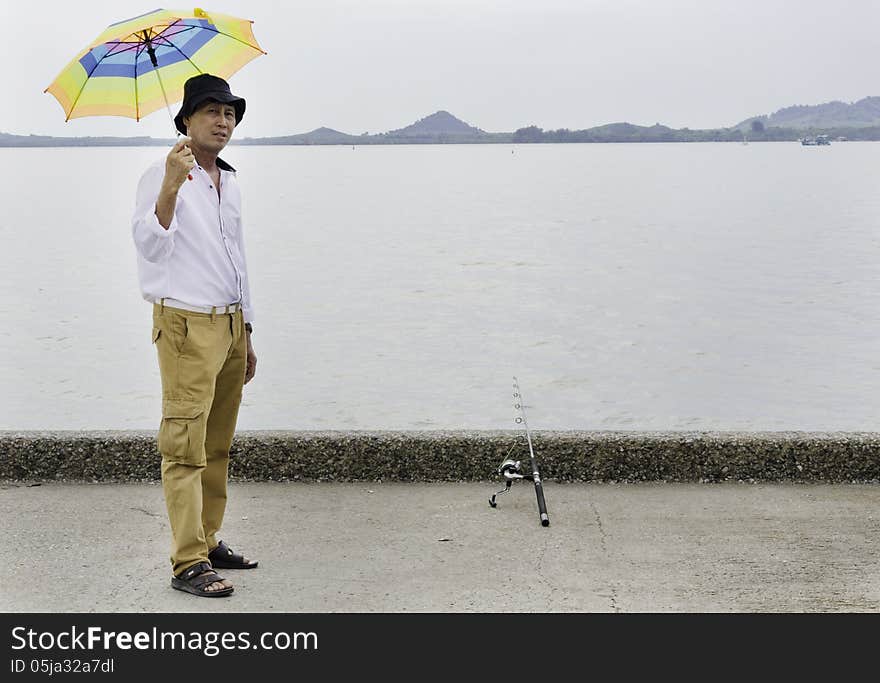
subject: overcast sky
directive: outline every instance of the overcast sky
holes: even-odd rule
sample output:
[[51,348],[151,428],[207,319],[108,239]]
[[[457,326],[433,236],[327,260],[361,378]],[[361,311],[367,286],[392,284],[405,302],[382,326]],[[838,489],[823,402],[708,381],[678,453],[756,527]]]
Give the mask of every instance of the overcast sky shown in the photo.
[[[620,121],[697,128],[733,125],[745,118],[795,104],[815,104],[837,99],[849,102],[880,93],[878,36],[880,1],[861,0],[463,0],[204,0],[204,9],[252,19],[257,39],[269,54],[253,61],[229,79],[234,92],[248,99],[247,115],[236,135],[254,137],[305,132],[323,125],[353,134],[394,130],[442,108],[485,131],[501,132],[532,124],[548,129],[579,128]],[[0,49],[0,82],[5,91],[0,117],[0,131],[19,134],[171,136],[172,126],[166,110],[157,111],[139,122],[112,116],[65,121],[61,106],[43,90],[75,54],[112,23],[156,9],[156,0],[94,0],[29,2],[0,0],[4,36]]]

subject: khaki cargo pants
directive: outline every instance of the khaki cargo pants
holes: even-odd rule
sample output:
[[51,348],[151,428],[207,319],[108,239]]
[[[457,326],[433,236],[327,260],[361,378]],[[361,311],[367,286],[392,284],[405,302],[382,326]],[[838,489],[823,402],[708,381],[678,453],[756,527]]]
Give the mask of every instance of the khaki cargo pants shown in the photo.
[[158,435],[158,448],[162,456],[161,472],[165,499],[173,537],[171,560],[173,573],[178,574],[194,564],[208,560],[208,552],[218,545],[217,535],[223,520],[227,497],[227,477],[229,453],[236,425],[246,368],[246,337],[242,312],[225,313],[222,306],[213,314],[186,311],[156,303],[154,307],[152,339],[157,348],[162,387],[162,418]]

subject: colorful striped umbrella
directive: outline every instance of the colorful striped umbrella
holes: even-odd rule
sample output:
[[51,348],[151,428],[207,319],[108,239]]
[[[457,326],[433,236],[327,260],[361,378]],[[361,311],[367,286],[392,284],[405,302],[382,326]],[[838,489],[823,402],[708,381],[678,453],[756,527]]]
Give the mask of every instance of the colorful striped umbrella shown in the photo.
[[192,12],[159,9],[112,25],[74,58],[45,91],[50,93],[60,102],[67,119],[89,116],[123,116],[138,120],[165,105],[171,115],[170,103],[182,100],[185,80],[200,73],[209,73],[226,79],[254,58],[265,53],[255,40],[250,21],[195,8]]

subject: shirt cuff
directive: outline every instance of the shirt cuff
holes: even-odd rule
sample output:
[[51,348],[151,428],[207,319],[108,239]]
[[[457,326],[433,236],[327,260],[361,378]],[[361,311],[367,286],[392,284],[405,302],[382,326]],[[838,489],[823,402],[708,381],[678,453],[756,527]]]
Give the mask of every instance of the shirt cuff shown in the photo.
[[150,227],[151,231],[157,235],[165,237],[170,235],[177,231],[178,227],[178,222],[176,216],[176,212],[173,214],[171,223],[167,231],[160,223],[154,211],[147,218],[147,223]]

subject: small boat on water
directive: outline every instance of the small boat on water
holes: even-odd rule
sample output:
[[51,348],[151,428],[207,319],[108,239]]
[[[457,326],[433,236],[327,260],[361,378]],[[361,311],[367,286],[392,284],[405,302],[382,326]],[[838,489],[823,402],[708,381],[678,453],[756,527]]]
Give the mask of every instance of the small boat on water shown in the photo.
[[830,145],[830,138],[826,135],[822,134],[814,137],[805,137],[800,139],[800,143],[804,146],[815,146]]

